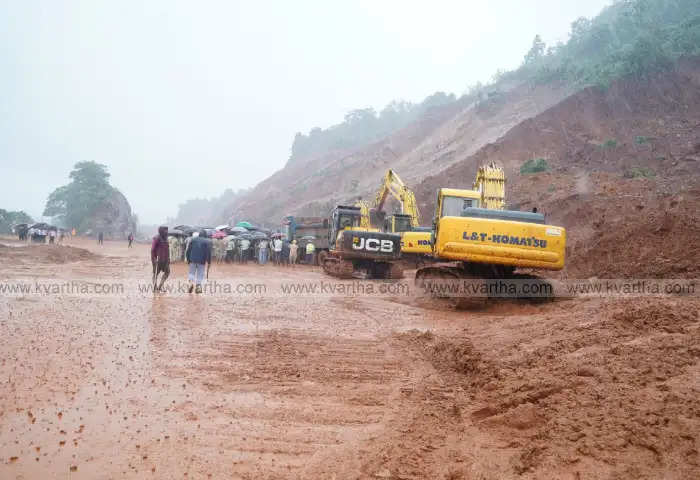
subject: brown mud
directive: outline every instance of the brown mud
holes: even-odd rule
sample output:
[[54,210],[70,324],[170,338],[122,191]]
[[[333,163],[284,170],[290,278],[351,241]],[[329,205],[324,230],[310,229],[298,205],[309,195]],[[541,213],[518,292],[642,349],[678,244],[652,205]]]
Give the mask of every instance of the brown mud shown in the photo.
[[[299,478],[473,479],[534,478],[583,479],[700,478],[700,302],[697,297],[565,300],[538,305],[504,302],[476,312],[421,308],[416,302],[369,296],[312,296],[142,295],[129,293],[103,296],[33,295],[0,297],[0,479],[186,478],[294,479]],[[79,281],[88,278],[150,282],[149,246],[108,242],[102,247],[80,239],[69,247],[39,246],[0,249],[0,283],[37,277]],[[331,281],[319,268],[284,268],[212,265],[210,282]],[[185,265],[175,264],[170,282],[184,280]]]

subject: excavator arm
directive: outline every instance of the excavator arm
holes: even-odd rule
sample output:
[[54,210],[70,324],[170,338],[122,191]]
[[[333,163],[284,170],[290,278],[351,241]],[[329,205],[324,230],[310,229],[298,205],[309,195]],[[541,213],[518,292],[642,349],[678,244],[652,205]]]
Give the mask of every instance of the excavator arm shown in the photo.
[[420,224],[419,212],[414,193],[406,186],[400,178],[393,170],[389,169],[384,178],[379,190],[376,195],[373,208],[378,211],[382,211],[387,197],[390,193],[401,205],[401,212],[410,215],[412,227],[418,227]]

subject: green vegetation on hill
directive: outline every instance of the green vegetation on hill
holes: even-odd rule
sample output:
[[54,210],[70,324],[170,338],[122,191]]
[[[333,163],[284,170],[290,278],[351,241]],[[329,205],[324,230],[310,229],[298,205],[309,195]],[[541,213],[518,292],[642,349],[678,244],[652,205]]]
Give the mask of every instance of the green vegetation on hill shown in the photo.
[[569,41],[548,48],[537,35],[520,68],[512,72],[502,74],[500,78],[526,79],[541,82],[560,80],[577,86],[592,85],[607,85],[613,79],[628,75],[643,76],[666,68],[681,56],[700,54],[700,0],[619,0],[592,19],[580,18],[572,23]]
[[[570,37],[567,42],[548,47],[538,34],[520,67],[510,72],[497,71],[491,84],[485,86],[480,83],[468,89],[467,95],[477,100],[484,98],[484,93],[495,94],[501,82],[512,81],[519,82],[532,81],[540,83],[560,81],[575,87],[591,85],[607,85],[614,79],[629,75],[641,76],[667,68],[682,55],[700,55],[700,0],[617,0],[593,19],[581,18],[572,23]],[[391,102],[379,114],[372,108],[353,110],[346,115],[343,122],[325,129],[314,128],[307,134],[297,133],[292,144],[290,164],[300,159],[336,150],[362,146],[378,140],[409,124],[432,107],[457,101],[455,95],[438,92],[418,104],[402,101]]]
[[534,173],[543,172],[548,170],[548,164],[544,158],[537,158],[528,160],[521,166],[520,171],[521,174],[529,174]]
[[313,155],[339,149],[346,149],[364,145],[378,140],[405,126],[433,107],[444,105],[456,101],[455,95],[442,92],[437,92],[417,104],[403,101],[394,101],[388,104],[381,112],[377,113],[373,108],[357,109],[346,114],[343,122],[325,129],[317,128],[312,129],[307,136],[298,132],[293,140],[291,156],[288,162],[292,163],[301,158],[307,158]]

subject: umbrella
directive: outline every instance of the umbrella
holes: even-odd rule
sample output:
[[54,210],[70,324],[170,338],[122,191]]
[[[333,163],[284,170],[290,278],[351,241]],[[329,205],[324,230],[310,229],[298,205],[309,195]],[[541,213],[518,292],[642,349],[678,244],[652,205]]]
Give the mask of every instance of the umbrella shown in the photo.
[[238,226],[234,226],[236,227],[232,227],[228,228],[228,231],[232,233],[247,233],[248,231],[248,229]]
[[227,236],[226,232],[218,230],[215,232],[211,235],[211,237],[216,239],[223,238]]
[[50,225],[44,222],[39,222],[39,223],[32,224],[30,228],[38,229],[42,229],[47,230],[45,229],[49,229],[52,227]]
[[229,225],[224,224],[216,227],[216,230],[220,231],[225,230],[229,228]]
[[254,227],[252,224],[246,221],[241,221],[236,224],[236,227],[242,227],[248,229],[253,229]]
[[186,235],[181,230],[175,229],[173,229],[168,231],[168,235],[171,236],[180,237]]
[[267,238],[267,235],[265,233],[258,231],[252,231],[250,235],[255,239],[262,239]]

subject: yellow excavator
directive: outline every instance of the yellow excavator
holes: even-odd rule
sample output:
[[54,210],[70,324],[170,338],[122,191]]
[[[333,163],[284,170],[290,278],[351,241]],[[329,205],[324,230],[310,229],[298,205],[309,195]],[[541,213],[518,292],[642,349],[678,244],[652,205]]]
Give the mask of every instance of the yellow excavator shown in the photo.
[[[373,204],[360,200],[355,205],[361,209],[361,226],[365,228],[379,228],[383,231],[401,235],[401,251],[404,258],[412,258],[423,259],[432,256],[432,228],[420,226],[420,214],[414,193],[408,188],[395,171],[389,169],[385,175],[375,196]],[[474,192],[483,208],[492,209],[503,209],[505,205],[505,175],[503,169],[492,164],[479,167],[473,187]],[[383,207],[390,193],[399,203],[401,207],[401,213],[384,216]]]
[[[399,234],[401,238],[401,252],[404,259],[413,256],[427,256],[431,254],[430,240],[431,238],[430,227],[420,227],[420,214],[414,194],[394,171],[389,169],[383,178],[373,203],[360,200],[356,201],[356,206],[360,208],[361,214],[361,226],[367,228],[378,228],[385,232]],[[387,216],[383,211],[384,205],[390,194],[400,203],[401,213],[395,213]]]
[[420,284],[467,279],[481,280],[506,279],[532,279],[531,275],[514,273],[517,268],[560,270],[564,267],[566,239],[565,228],[546,224],[544,216],[540,213],[505,210],[505,177],[501,168],[492,164],[479,168],[472,190],[444,188],[438,190],[431,242],[432,257],[438,262],[418,269],[416,273],[416,283]]

